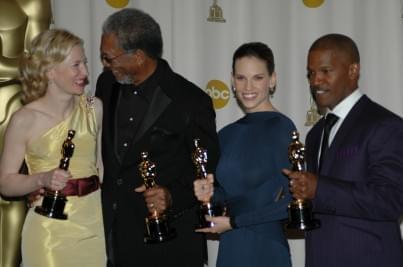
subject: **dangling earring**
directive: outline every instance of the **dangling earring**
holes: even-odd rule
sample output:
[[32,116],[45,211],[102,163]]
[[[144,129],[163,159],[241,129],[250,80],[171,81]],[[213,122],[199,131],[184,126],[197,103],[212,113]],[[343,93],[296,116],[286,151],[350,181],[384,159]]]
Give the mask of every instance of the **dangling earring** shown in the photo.
[[273,98],[276,88],[274,86],[273,88],[269,87],[269,94],[270,98]]
[[236,98],[236,89],[232,84],[231,89],[232,93],[233,91],[233,97]]

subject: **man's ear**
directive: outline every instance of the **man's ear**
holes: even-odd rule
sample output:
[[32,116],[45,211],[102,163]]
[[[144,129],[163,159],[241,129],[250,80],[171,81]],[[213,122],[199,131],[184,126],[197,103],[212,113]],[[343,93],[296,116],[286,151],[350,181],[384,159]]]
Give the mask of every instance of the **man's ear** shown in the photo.
[[358,63],[352,63],[354,64],[350,64],[349,69],[349,75],[350,79],[357,80],[358,80],[360,71],[360,64]]
[[144,51],[140,49],[137,49],[134,53],[133,51],[133,55],[135,58],[135,62],[140,66],[144,64],[146,57],[146,55]]

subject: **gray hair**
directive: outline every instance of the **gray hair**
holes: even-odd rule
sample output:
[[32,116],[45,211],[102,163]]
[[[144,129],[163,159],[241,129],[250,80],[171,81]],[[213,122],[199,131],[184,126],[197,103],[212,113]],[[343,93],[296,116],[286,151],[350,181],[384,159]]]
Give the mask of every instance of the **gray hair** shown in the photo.
[[162,36],[159,24],[148,14],[138,9],[130,8],[126,8],[114,13],[107,18],[103,25],[103,34],[114,34],[118,37],[119,46],[124,50],[128,52],[139,49],[145,52],[150,57],[156,59],[161,58],[163,50],[163,45]]

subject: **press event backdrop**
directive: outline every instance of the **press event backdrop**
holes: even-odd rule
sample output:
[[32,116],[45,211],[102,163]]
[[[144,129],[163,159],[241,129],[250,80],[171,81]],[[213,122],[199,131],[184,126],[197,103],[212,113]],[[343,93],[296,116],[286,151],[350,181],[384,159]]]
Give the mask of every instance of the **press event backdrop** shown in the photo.
[[[175,70],[207,91],[213,99],[216,107],[218,129],[243,116],[230,91],[231,56],[234,50],[243,42],[260,41],[267,43],[273,50],[275,56],[278,79],[277,91],[273,99],[274,106],[293,120],[300,132],[303,140],[309,127],[304,125],[306,120],[306,113],[310,106],[310,100],[306,75],[306,57],[308,48],[315,39],[326,33],[336,32],[349,35],[357,42],[362,58],[360,89],[372,98],[402,116],[403,112],[403,94],[402,90],[403,78],[403,5],[402,0],[218,0],[69,0],[53,0],[54,26],[66,28],[84,38],[91,76],[90,91],[94,90],[96,79],[102,69],[99,58],[99,45],[102,23],[108,15],[118,10],[111,5],[140,8],[151,14],[161,25],[164,41],[164,56]],[[298,267],[304,266],[304,246],[303,239],[290,239],[293,266]],[[225,22],[208,22],[209,10],[214,1],[221,7]],[[214,267],[218,241],[209,241],[209,265]]]

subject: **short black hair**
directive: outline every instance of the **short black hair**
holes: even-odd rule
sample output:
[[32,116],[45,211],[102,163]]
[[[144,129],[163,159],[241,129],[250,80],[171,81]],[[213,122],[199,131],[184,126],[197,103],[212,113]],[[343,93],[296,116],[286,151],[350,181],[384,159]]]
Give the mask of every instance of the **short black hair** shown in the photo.
[[317,39],[310,47],[309,52],[320,49],[327,49],[336,50],[346,55],[352,63],[360,63],[360,56],[358,48],[355,42],[349,37],[345,35],[336,33],[332,33],[323,36]]

